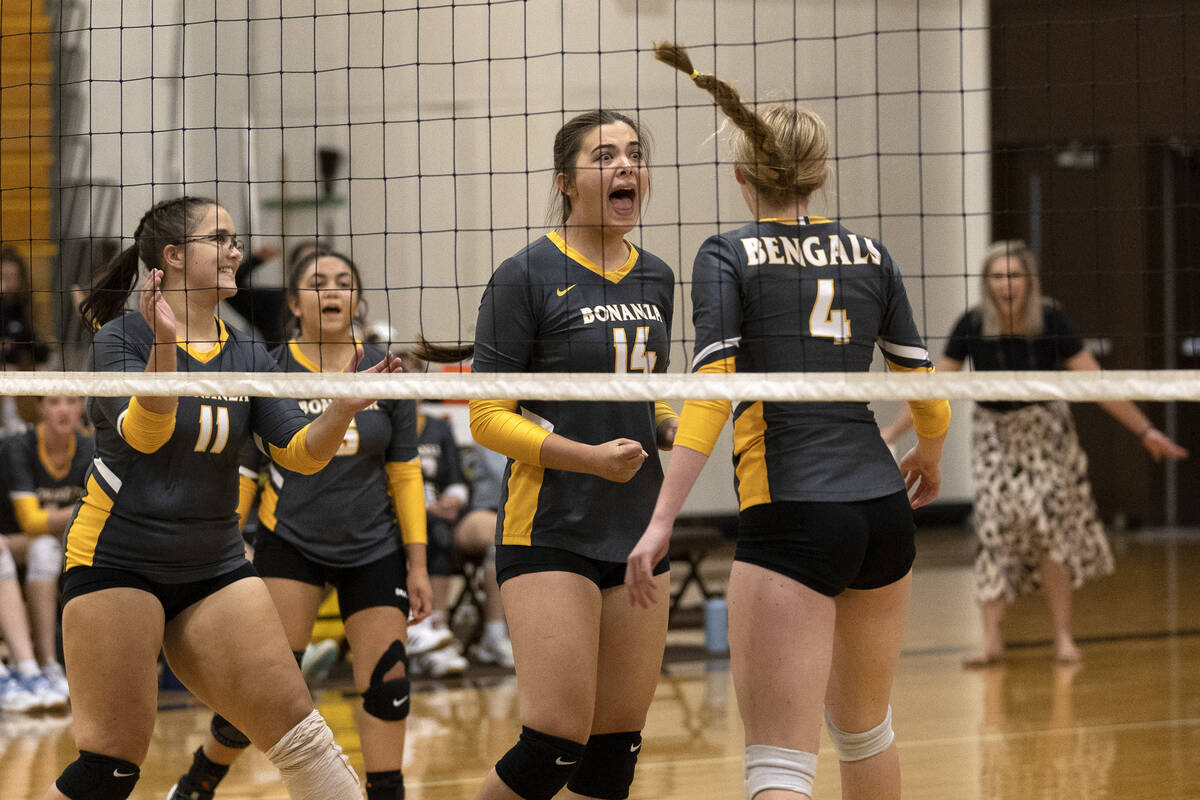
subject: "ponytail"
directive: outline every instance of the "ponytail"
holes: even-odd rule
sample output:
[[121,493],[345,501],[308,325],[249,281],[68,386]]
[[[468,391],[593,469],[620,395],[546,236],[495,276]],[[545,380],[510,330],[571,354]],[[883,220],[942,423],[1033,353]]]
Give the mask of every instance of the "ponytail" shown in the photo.
[[671,42],[660,42],[653,47],[656,59],[688,75],[698,87],[710,93],[717,104],[742,135],[735,145],[735,157],[748,182],[770,201],[777,202],[807,196],[824,185],[829,175],[827,134],[823,121],[812,111],[779,105],[769,106],[761,116],[743,104],[738,92],[733,86],[711,74],[701,73],[694,67],[685,47]]
[[425,339],[421,333],[417,333],[415,344],[407,353],[412,356],[423,361],[434,363],[456,363],[472,358],[474,354],[474,344],[445,345],[432,343]]
[[139,262],[138,249],[136,244],[120,252],[103,265],[98,276],[94,279],[91,290],[80,306],[80,311],[86,324],[94,331],[98,329],[104,324],[120,315],[137,279]]

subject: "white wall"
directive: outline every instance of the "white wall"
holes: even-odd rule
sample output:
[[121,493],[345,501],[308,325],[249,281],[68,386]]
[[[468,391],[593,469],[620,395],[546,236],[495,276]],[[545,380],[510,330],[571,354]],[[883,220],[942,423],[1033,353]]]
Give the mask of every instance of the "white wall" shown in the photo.
[[[937,355],[954,320],[976,295],[973,273],[990,233],[986,0],[837,0],[721,0],[530,0],[524,3],[445,2],[430,8],[389,0],[257,0],[253,3],[225,0],[208,3],[140,0],[95,0],[92,21],[91,83],[91,175],[125,184],[121,231],[128,234],[151,201],[180,191],[216,194],[256,243],[332,234],[367,273],[371,311],[405,335],[421,330],[432,340],[470,341],[480,292],[496,263],[545,231],[551,138],[567,116],[598,105],[636,111],[654,137],[653,195],[635,240],[675,266],[680,279],[672,370],[685,369],[692,333],[687,281],[695,248],[716,228],[734,227],[747,218],[716,129],[720,119],[707,95],[649,55],[650,42],[669,38],[688,44],[700,70],[718,72],[751,100],[802,100],[823,115],[835,140],[835,182],[813,209],[885,242],[904,271],[919,325]],[[335,147],[345,153],[334,192],[345,205],[280,212],[271,202],[318,197],[315,149]],[[966,447],[968,404],[959,404],[946,452],[944,499],[965,501],[970,495]],[[692,502],[695,510],[731,508],[734,503],[727,449],[708,470]],[[879,404],[879,415],[890,418],[895,404]]]

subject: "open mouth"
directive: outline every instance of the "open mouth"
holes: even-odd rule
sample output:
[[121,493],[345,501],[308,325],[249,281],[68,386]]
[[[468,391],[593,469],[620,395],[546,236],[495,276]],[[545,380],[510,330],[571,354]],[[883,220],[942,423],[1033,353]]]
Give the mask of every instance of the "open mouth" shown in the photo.
[[620,188],[612,191],[609,195],[609,199],[610,205],[614,211],[621,215],[629,215],[635,213],[637,196],[635,190],[628,188]]

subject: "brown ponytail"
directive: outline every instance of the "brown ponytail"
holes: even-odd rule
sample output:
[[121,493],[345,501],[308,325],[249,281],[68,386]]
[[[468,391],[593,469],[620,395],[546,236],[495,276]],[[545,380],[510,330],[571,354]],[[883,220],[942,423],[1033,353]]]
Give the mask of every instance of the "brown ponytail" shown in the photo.
[[417,333],[415,343],[408,353],[412,356],[423,361],[434,363],[455,363],[472,358],[474,354],[474,344],[446,345],[432,343],[425,339],[421,333]]
[[662,42],[654,45],[656,59],[687,74],[697,86],[711,94],[718,105],[740,132],[734,143],[735,157],[746,179],[770,202],[779,203],[799,197],[806,197],[824,184],[828,177],[828,139],[823,121],[812,111],[780,105],[769,106],[762,114],[757,114],[745,105],[734,87],[714,75],[701,73],[695,69],[685,47],[671,42]]

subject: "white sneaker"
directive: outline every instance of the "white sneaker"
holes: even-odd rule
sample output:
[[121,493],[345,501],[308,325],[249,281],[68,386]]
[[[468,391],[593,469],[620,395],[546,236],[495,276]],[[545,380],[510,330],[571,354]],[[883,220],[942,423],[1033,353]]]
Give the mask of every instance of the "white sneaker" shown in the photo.
[[67,694],[58,691],[42,673],[39,672],[28,677],[18,678],[27,691],[34,695],[37,701],[37,708],[45,710],[60,709],[66,707],[68,700]]
[[508,635],[485,635],[471,648],[471,655],[474,660],[483,664],[492,664],[506,668],[514,668],[514,659],[512,645]]
[[464,673],[469,665],[469,661],[459,653],[455,646],[448,646],[435,650],[419,654],[411,659],[412,668],[415,673],[436,679]]
[[301,661],[301,670],[306,682],[319,682],[325,679],[340,653],[340,647],[334,639],[325,639],[317,643],[308,645]]
[[13,673],[5,671],[0,674],[0,711],[20,713],[38,709],[40,705],[37,697],[25,687],[21,680]]
[[429,617],[421,622],[408,627],[406,649],[410,657],[423,654],[442,649],[454,643],[454,637],[450,630],[446,627],[441,626],[435,627]]
[[63,667],[58,662],[52,662],[41,669],[42,674],[56,691],[64,696],[69,698],[69,688]]

